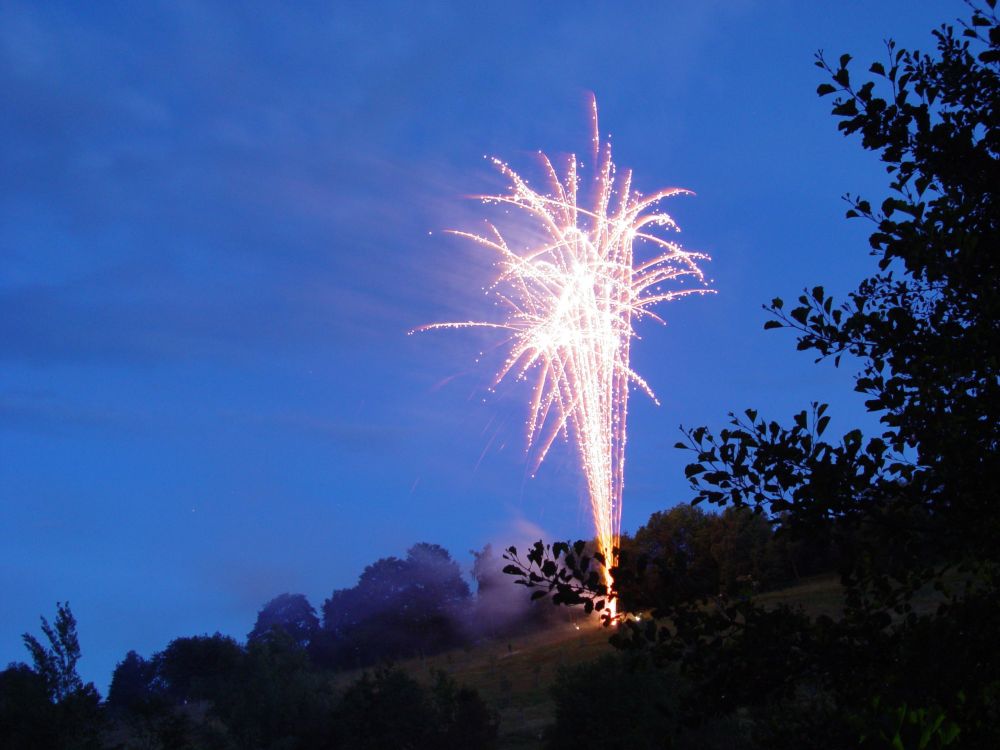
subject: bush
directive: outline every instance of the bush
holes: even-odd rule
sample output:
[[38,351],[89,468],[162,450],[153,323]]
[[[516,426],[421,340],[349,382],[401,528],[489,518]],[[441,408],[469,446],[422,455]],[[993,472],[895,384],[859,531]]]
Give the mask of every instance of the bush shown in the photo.
[[342,747],[353,750],[396,750],[400,748],[444,750],[471,748],[487,750],[496,746],[497,718],[474,690],[460,687],[443,672],[437,672],[433,686],[427,689],[399,668],[383,667],[370,674],[366,673],[346,690],[337,711],[337,724]]
[[556,703],[556,722],[549,734],[548,747],[552,750],[576,750],[580,748],[598,747],[606,749],[621,748],[636,750],[668,747],[676,728],[676,698],[674,677],[668,671],[655,669],[641,656],[627,653],[614,653],[590,662],[560,668],[551,690]]

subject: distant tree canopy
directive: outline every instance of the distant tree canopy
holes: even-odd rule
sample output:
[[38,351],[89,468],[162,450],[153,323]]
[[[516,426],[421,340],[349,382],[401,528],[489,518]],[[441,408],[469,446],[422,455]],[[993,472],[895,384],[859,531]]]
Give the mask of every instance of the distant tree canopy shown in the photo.
[[107,699],[108,705],[118,710],[126,711],[137,710],[163,697],[162,684],[158,674],[158,662],[148,661],[131,649],[113,671]]
[[313,607],[303,594],[293,594],[285,593],[269,601],[260,611],[253,629],[248,635],[248,641],[258,641],[273,636],[276,630],[284,633],[302,648],[306,647],[312,639],[319,627],[319,620]]
[[201,700],[210,700],[224,693],[230,686],[232,676],[238,672],[245,657],[244,649],[231,637],[217,633],[211,636],[198,636],[177,638],[155,657],[157,679],[169,697],[175,702],[184,703]]
[[643,599],[649,601],[651,597],[695,598],[722,593],[740,595],[784,585],[800,575],[811,575],[832,570],[835,562],[827,555],[808,561],[798,559],[797,551],[789,548],[766,519],[748,509],[728,508],[717,515],[689,505],[679,505],[669,510],[655,512],[631,539],[623,539],[622,548],[630,557],[642,556],[651,563],[643,584]]
[[366,567],[354,588],[335,590],[322,606],[322,628],[314,640],[311,653],[318,662],[330,666],[360,666],[372,664],[380,660],[446,649],[462,642],[462,632],[457,622],[461,608],[470,599],[470,591],[458,565],[444,548],[436,544],[420,543],[410,547],[404,560],[394,557],[381,559]]
[[[784,425],[747,408],[718,433],[703,426],[687,430],[681,447],[695,452],[686,472],[696,494],[694,500],[726,508],[723,518],[747,527],[723,545],[708,542],[698,515],[671,519],[665,541],[652,528],[643,533],[652,546],[634,556],[625,548],[613,572],[614,590],[606,591],[583,544],[536,544],[523,559],[513,548],[508,554],[521,583],[551,593],[557,602],[601,609],[609,594],[629,609],[652,608],[655,619],[628,619],[612,639],[623,648],[644,649],[678,666],[686,687],[679,703],[683,726],[739,717],[754,747],[839,748],[859,744],[898,747],[1000,747],[1000,544],[1000,509],[994,484],[1000,473],[1000,67],[1000,30],[993,0],[985,0],[958,29],[946,25],[935,31],[936,55],[907,50],[888,42],[886,59],[870,65],[871,80],[858,82],[846,53],[833,65],[820,53],[816,63],[830,78],[817,92],[836,95],[832,110],[844,135],[860,134],[862,147],[879,154],[890,176],[889,195],[877,208],[864,198],[848,196],[851,218],[863,217],[874,225],[869,245],[878,269],[840,304],[818,286],[805,291],[791,309],[775,297],[766,327],[796,330],[799,350],[858,366],[855,387],[884,426],[880,435],[867,438],[856,428],[831,441],[825,436],[831,417],[825,404],[813,404]],[[756,517],[772,524],[790,553],[812,547],[835,552],[847,598],[839,620],[726,596],[690,600],[684,587],[650,585],[650,578],[674,578],[694,591],[714,571],[694,566],[689,550],[709,548],[716,565],[727,559],[733,539],[754,547]],[[914,596],[936,590],[936,607],[914,607]]]
[[[332,690],[329,676],[316,669],[299,643],[281,629],[274,629],[267,637],[251,641],[246,648],[221,635],[178,638],[147,661],[131,651],[114,672],[108,703],[134,743],[131,747],[197,750],[204,748],[243,748],[267,750],[315,750],[319,748],[488,748],[495,745],[497,720],[475,691],[460,687],[443,675],[438,675],[431,687],[425,687],[398,669],[381,668],[352,682],[340,697]],[[0,676],[17,682],[21,675]]]

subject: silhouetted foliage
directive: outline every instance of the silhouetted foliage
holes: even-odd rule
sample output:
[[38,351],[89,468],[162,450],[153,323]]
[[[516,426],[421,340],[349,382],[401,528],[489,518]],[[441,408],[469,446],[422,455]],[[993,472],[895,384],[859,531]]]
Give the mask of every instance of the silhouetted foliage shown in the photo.
[[32,750],[39,748],[56,747],[59,739],[57,710],[49,697],[49,689],[44,678],[25,664],[10,664],[0,675],[0,747],[16,750]]
[[157,679],[162,681],[163,688],[172,702],[181,704],[196,701],[215,701],[234,688],[246,656],[244,649],[231,637],[217,633],[212,636],[181,637],[170,642],[165,650],[154,657]]
[[553,750],[575,750],[582,747],[625,748],[644,750],[665,747],[664,741],[673,734],[677,716],[674,680],[666,671],[655,669],[646,659],[629,654],[610,654],[596,660],[559,669],[551,691],[556,703],[556,722],[549,732],[547,746]]
[[280,630],[302,647],[307,647],[319,627],[319,620],[313,607],[303,594],[291,594],[285,593],[269,601],[259,612],[254,628],[248,635],[248,641],[252,642],[264,639],[270,636],[274,630]]
[[424,687],[398,668],[383,667],[370,674],[366,673],[346,690],[337,711],[337,722],[339,738],[345,750],[395,750],[399,748],[438,750],[477,748],[489,749],[496,746],[497,718],[486,706],[475,691],[459,687],[444,673],[438,672],[430,689]]
[[[222,634],[178,638],[147,659],[132,651],[115,667],[107,705],[114,722],[107,741],[121,750],[217,749],[306,750],[340,746],[341,740],[366,748],[384,734],[402,742],[398,747],[492,747],[496,739],[496,718],[475,692],[460,687],[441,674],[429,689],[418,684],[403,709],[393,703],[393,690],[409,691],[409,678],[378,671],[373,683],[380,695],[370,713],[353,714],[332,691],[329,676],[312,658],[323,643],[323,632],[315,632],[315,615],[305,596],[285,594],[264,605],[245,646]],[[437,545],[417,544],[409,549],[406,559],[386,558],[367,567],[356,588],[335,592],[324,608],[327,620],[338,627],[329,633],[337,656],[348,655],[333,666],[341,666],[360,652],[375,660],[394,654],[439,650],[462,642],[455,623],[469,614],[469,589],[447,551]],[[377,721],[381,729],[372,738],[350,732],[366,720]],[[366,694],[362,683],[347,692],[352,700]],[[377,715],[387,700],[392,707],[390,720]],[[425,744],[409,745],[408,732]]]
[[138,710],[148,705],[161,702],[164,698],[164,689],[158,677],[157,662],[148,661],[134,651],[129,651],[126,656],[114,669],[107,697],[108,707],[125,712]]
[[219,635],[178,638],[147,661],[131,651],[115,670],[108,702],[131,740],[129,747],[253,748],[290,750],[326,747],[331,742],[333,699],[328,680],[311,666],[304,649],[281,629],[275,629],[265,638],[250,643],[246,649],[228,637]]
[[100,747],[100,738],[104,723],[98,692],[92,683],[84,684],[77,673],[76,665],[81,655],[75,620],[68,604],[57,603],[57,615],[53,625],[41,616],[42,630],[48,643],[47,647],[31,634],[23,634],[23,640],[34,661],[34,670],[22,664],[11,665],[0,677],[0,747],[49,747],[86,750]]
[[195,722],[181,711],[177,710],[167,693],[164,682],[159,675],[161,660],[158,654],[148,661],[134,651],[129,651],[126,656],[116,667],[113,673],[107,699],[107,706],[112,716],[118,723],[116,734],[121,737],[122,750],[154,750],[160,748],[194,748],[197,742]]
[[[863,148],[878,152],[891,176],[890,195],[877,210],[865,199],[850,197],[849,217],[865,217],[876,225],[869,242],[879,268],[840,306],[819,286],[805,292],[790,311],[776,297],[766,328],[791,328],[799,332],[798,346],[838,365],[845,354],[860,366],[855,386],[884,425],[882,434],[867,439],[856,429],[831,442],[824,437],[831,417],[822,403],[799,412],[787,426],[748,409],[717,434],[704,427],[686,430],[686,448],[697,456],[685,471],[700,501],[724,507],[740,525],[757,516],[777,527],[782,545],[820,548],[837,560],[846,592],[843,618],[811,617],[783,606],[764,608],[750,597],[687,597],[695,587],[684,545],[666,545],[657,557],[620,555],[611,592],[602,585],[600,557],[585,555],[584,544],[533,545],[523,559],[510,548],[510,573],[555,601],[605,611],[606,597],[618,595],[625,608],[651,608],[653,618],[627,618],[611,640],[624,649],[648,650],[657,659],[676,665],[685,687],[679,704],[685,726],[743,715],[757,746],[771,748],[839,748],[859,744],[901,747],[911,737],[921,746],[1000,747],[1000,651],[995,644],[1000,625],[1000,510],[993,485],[1000,472],[1000,200],[1000,33],[991,0],[956,31],[947,25],[935,32],[936,56],[887,46],[887,60],[870,66],[876,80],[858,84],[851,78],[849,54],[832,66],[821,53],[816,62],[833,80],[819,87],[820,95],[836,94],[833,111],[844,134],[861,133]],[[931,613],[913,608],[913,595],[934,587],[940,605]],[[673,575],[670,586],[649,586],[650,577]],[[752,526],[726,538],[752,541]],[[731,550],[719,548],[712,557],[725,561]]]
[[644,525],[637,530],[631,547],[636,554],[646,555],[651,559],[662,563],[658,571],[660,580],[652,585],[671,586],[676,595],[686,597],[717,593],[720,586],[720,572],[718,562],[712,554],[713,532],[718,519],[697,508],[682,505],[663,512],[655,512]]
[[52,701],[57,702],[82,688],[83,684],[76,671],[76,665],[80,657],[80,648],[76,630],[76,623],[68,603],[57,603],[57,614],[54,625],[49,623],[45,616],[41,617],[42,629],[49,646],[44,645],[34,636],[26,632],[22,637],[33,659],[35,672],[39,674],[45,682],[49,697]]
[[457,645],[465,640],[457,621],[471,594],[458,566],[447,551],[438,545],[421,543],[410,548],[404,560],[393,557],[381,559],[366,567],[354,588],[335,591],[323,604],[323,625],[310,652],[318,663],[330,666],[352,667],[369,665],[383,659],[429,653]]
[[221,719],[239,747],[280,748],[309,750],[324,747],[331,741],[334,698],[327,679],[312,669],[305,652],[295,640],[282,633],[272,633],[271,637],[249,644],[246,655],[236,673],[236,685],[213,701],[213,714]]
[[[629,558],[646,557],[649,567],[645,580],[646,598],[657,595],[656,589],[661,588],[673,598],[695,598],[722,593],[741,595],[769,589],[789,582],[794,576],[795,569],[785,544],[776,537],[773,526],[762,517],[742,508],[727,508],[720,514],[710,514],[689,505],[679,505],[667,511],[654,513],[643,527],[638,529],[632,542],[622,542],[622,549]],[[808,566],[806,575],[832,570],[833,566],[827,561],[826,566]]]

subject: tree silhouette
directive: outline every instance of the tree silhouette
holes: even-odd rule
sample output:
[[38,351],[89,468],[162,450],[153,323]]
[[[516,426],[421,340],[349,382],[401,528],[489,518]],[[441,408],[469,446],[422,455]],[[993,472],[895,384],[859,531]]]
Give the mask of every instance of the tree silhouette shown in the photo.
[[373,674],[366,673],[346,690],[337,711],[339,733],[343,748],[372,750],[395,750],[400,747],[416,750],[463,750],[467,748],[481,748],[485,750],[496,746],[497,719],[475,691],[460,687],[444,673],[438,671],[429,690],[398,668],[379,668]]
[[35,672],[43,678],[50,698],[54,702],[58,702],[84,687],[76,671],[76,665],[80,657],[80,647],[76,630],[76,623],[68,603],[57,603],[57,613],[54,625],[50,625],[45,616],[41,616],[42,630],[48,642],[47,648],[34,636],[28,633],[23,634],[22,638],[33,659]]
[[319,626],[319,620],[314,609],[303,594],[293,594],[285,593],[269,601],[259,612],[253,629],[248,635],[248,641],[253,642],[267,638],[276,630],[280,630],[292,639],[300,648],[305,648],[313,637]]
[[100,706],[100,696],[92,683],[84,684],[75,669],[81,653],[75,620],[68,603],[57,603],[57,616],[52,624],[42,615],[41,624],[48,646],[31,634],[23,634],[23,640],[34,662],[34,670],[22,665],[14,665],[4,672],[0,687],[0,736],[4,747],[51,747],[88,749],[99,747],[104,720]]
[[408,656],[446,649],[462,642],[463,636],[457,622],[471,594],[457,564],[443,547],[435,544],[419,543],[410,548],[405,559],[393,557],[380,559],[365,568],[355,587],[335,591],[322,605],[323,625],[311,650],[314,659],[327,666],[365,666],[386,658]]

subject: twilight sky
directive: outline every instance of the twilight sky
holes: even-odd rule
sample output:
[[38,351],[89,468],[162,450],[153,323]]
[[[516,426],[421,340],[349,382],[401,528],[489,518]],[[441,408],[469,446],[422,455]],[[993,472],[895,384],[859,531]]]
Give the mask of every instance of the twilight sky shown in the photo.
[[443,544],[465,565],[469,548],[590,533],[574,456],[563,446],[531,480],[524,449],[524,389],[486,393],[493,371],[473,361],[497,339],[481,332],[405,333],[421,323],[492,314],[481,290],[490,272],[487,253],[438,230],[480,228],[484,209],[464,196],[504,187],[482,155],[498,155],[531,176],[537,148],[554,155],[588,148],[587,90],[595,93],[620,166],[634,167],[640,190],[682,185],[698,193],[665,205],[684,230],[680,241],[714,256],[707,270],[720,294],[660,307],[669,325],[642,324],[632,360],[663,401],[658,408],[640,395],[632,400],[623,526],[632,531],[654,511],[688,500],[678,424],[720,426],[727,412],[752,406],[783,420],[816,398],[833,402],[833,429],[867,423],[847,371],[812,363],[787,332],[763,332],[761,303],[816,283],[844,293],[870,268],[864,223],[843,220],[845,191],[881,199],[885,180],[877,160],[841,136],[814,88],[822,79],[811,54],[852,52],[861,71],[882,54],[883,38],[927,49],[933,26],[961,13],[960,3],[760,1],[508,3],[36,3],[8,0],[0,8],[0,664],[28,658],[19,638],[68,599],[79,622],[83,676],[105,690],[114,664],[131,648],[147,656],[174,637],[219,631],[244,638],[263,602],[284,591],[306,593],[317,607],[333,589],[351,585],[366,564],[422,540]]

